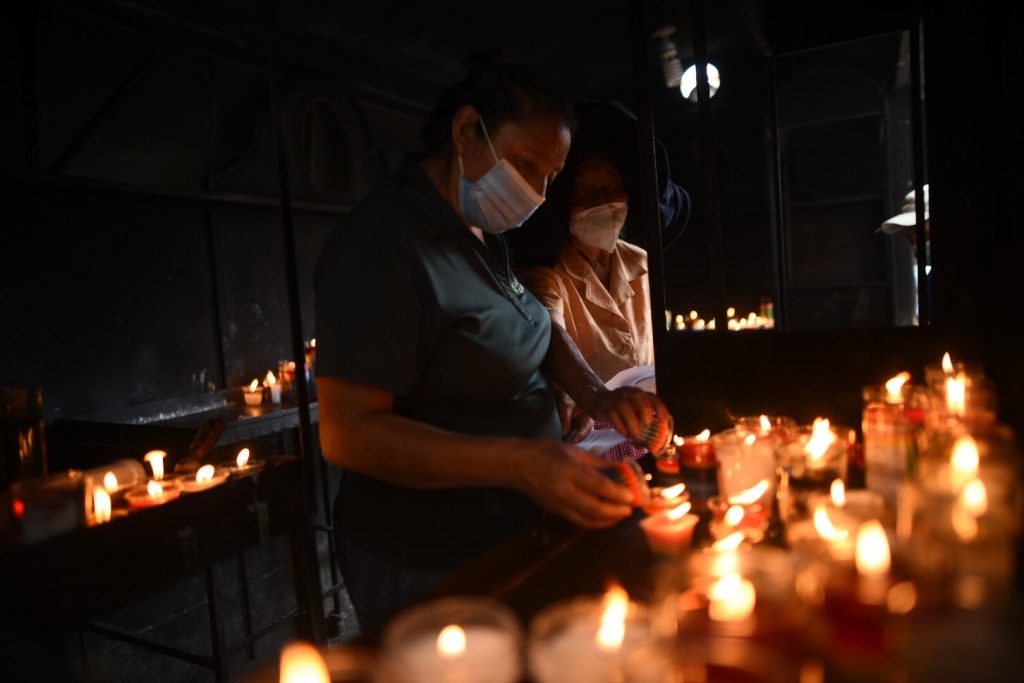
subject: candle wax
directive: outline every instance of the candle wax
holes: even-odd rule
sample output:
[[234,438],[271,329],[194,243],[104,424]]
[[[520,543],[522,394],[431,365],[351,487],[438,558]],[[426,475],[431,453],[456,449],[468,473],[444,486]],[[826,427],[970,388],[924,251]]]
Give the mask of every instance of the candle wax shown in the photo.
[[696,514],[688,513],[677,519],[672,519],[664,512],[660,512],[643,519],[640,523],[650,546],[653,551],[664,554],[678,554],[691,545],[695,527],[700,518]]
[[411,683],[515,683],[520,678],[520,659],[516,640],[512,634],[492,626],[478,625],[462,625],[465,636],[465,652],[457,656],[443,657],[437,650],[437,633],[427,633],[403,646],[394,653],[394,658],[405,674],[403,681]]

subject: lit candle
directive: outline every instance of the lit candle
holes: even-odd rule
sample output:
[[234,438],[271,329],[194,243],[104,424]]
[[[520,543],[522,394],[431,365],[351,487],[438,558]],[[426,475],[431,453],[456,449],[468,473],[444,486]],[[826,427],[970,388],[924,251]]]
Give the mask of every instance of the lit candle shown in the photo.
[[675,436],[673,440],[679,464],[685,467],[693,469],[708,469],[714,467],[716,462],[714,449],[710,442],[711,433],[708,428],[698,434],[689,436]]
[[686,491],[686,484],[680,483],[675,485],[666,487],[651,487],[651,493],[650,500],[644,507],[644,511],[648,514],[654,514],[661,511],[676,507],[685,501],[689,499],[689,495]]
[[[495,603],[480,604],[464,598],[449,598],[411,608],[389,623],[384,638],[384,650],[387,663],[397,679],[404,683],[514,683],[519,680],[521,669],[519,650],[520,632],[508,610]],[[475,617],[461,606],[469,604],[471,610],[494,610],[493,614],[478,613]]]
[[99,524],[107,522],[111,520],[112,507],[110,495],[106,489],[97,487],[93,489],[93,519],[94,523]]
[[651,641],[650,630],[639,607],[630,601],[622,587],[612,586],[602,599],[583,598],[550,606],[537,615],[532,624],[529,654],[531,672],[538,683],[563,683],[568,680],[590,683],[616,683],[622,680],[624,664],[629,654]]
[[330,683],[331,679],[326,663],[317,648],[310,644],[301,642],[296,642],[288,645],[282,650],[279,661],[280,683]]
[[165,451],[159,450],[153,450],[146,453],[143,460],[150,465],[154,480],[161,480],[164,476],[164,459],[167,455]]
[[184,491],[190,493],[202,491],[213,487],[226,481],[230,473],[226,469],[217,468],[213,465],[207,464],[198,468],[193,479],[182,479],[181,486]]
[[119,486],[117,478],[113,471],[109,471],[105,473],[103,480],[103,485],[108,494],[116,492]]
[[709,600],[708,615],[713,621],[726,622],[733,622],[745,620],[753,614],[756,602],[756,593],[753,583],[743,578],[737,573],[730,573],[713,582],[708,589],[707,596]]
[[250,449],[246,447],[239,450],[237,454],[231,469],[238,473],[248,473],[258,470],[264,466],[265,461],[251,458]]
[[269,370],[264,381],[264,385],[270,389],[272,403],[277,404],[281,403],[281,387],[272,371]]
[[251,406],[256,406],[261,404],[263,400],[263,387],[259,385],[259,380],[254,378],[248,387],[244,387],[244,396],[245,404]]
[[711,515],[711,532],[713,537],[720,538],[737,531],[741,532],[746,539],[753,543],[761,542],[770,523],[771,509],[771,481],[766,478],[749,488],[732,494],[727,497],[713,496],[707,502]]
[[870,521],[861,526],[856,536],[855,563],[858,578],[857,585],[857,594],[860,602],[870,604],[883,604],[889,584],[889,574],[891,566],[891,555],[887,535],[881,524],[876,521]]
[[148,508],[164,504],[179,497],[181,490],[180,486],[173,481],[158,482],[150,479],[144,487],[140,485],[132,488],[125,493],[125,499],[133,510]]
[[962,373],[956,376],[951,376],[947,378],[945,383],[946,393],[946,402],[949,413],[959,418],[963,418],[966,411],[966,377]]
[[767,481],[769,486],[761,492],[763,500],[768,500],[772,492],[776,474],[775,439],[754,434],[733,428],[712,436],[711,441],[719,467],[717,472],[719,496],[725,500],[729,500],[736,495],[746,495],[755,487],[760,487],[763,481]]
[[691,545],[695,527],[699,519],[697,515],[690,513],[691,503],[687,501],[674,508],[655,513],[643,519],[640,523],[642,529],[652,550],[657,553],[668,555],[678,554]]

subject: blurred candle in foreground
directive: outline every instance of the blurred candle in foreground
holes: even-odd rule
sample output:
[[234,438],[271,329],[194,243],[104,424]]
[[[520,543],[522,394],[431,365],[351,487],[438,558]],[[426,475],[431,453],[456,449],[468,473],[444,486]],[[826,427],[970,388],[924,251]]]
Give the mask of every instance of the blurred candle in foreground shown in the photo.
[[295,642],[286,646],[281,652],[279,668],[280,672],[279,683],[330,683],[331,679],[326,663],[317,648],[310,644],[302,642]]
[[111,499],[109,494],[106,489],[96,487],[93,491],[93,514],[94,522],[98,524],[110,521],[112,512]]

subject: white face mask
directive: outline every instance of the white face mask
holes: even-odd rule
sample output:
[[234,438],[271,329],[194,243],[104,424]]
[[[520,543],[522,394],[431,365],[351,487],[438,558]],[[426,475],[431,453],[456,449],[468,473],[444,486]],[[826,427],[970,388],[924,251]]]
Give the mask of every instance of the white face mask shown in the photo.
[[478,181],[469,181],[465,176],[461,156],[458,157],[460,166],[459,193],[460,207],[464,216],[471,225],[491,234],[499,234],[522,225],[544,201],[544,197],[536,192],[507,159],[498,159],[481,118],[481,126],[496,163]]
[[624,202],[613,202],[596,206],[577,213],[571,217],[570,231],[584,244],[601,249],[609,253],[613,251],[617,240],[625,222],[628,211],[628,204]]

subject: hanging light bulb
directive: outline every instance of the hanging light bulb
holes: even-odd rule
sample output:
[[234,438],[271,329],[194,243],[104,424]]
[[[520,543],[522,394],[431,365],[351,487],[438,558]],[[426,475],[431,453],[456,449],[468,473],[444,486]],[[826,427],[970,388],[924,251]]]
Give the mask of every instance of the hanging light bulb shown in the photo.
[[[683,72],[680,84],[680,93],[687,99],[693,102],[697,102],[697,80],[696,65],[692,65]],[[709,97],[714,97],[721,85],[721,81],[720,74],[716,66],[709,62],[706,64],[706,71],[709,88]]]

